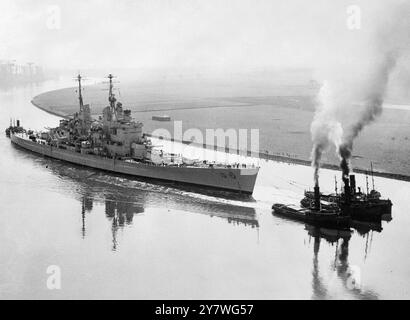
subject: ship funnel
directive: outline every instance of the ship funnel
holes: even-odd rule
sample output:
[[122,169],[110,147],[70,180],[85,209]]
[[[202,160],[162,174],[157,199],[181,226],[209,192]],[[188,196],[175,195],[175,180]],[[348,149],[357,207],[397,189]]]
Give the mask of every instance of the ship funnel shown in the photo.
[[349,177],[344,175],[343,176],[342,180],[343,178],[344,188],[344,194],[345,202],[348,203],[350,202],[351,192],[349,184]]
[[17,127],[20,127],[20,120],[16,120],[16,123]]
[[321,209],[320,196],[320,191],[319,186],[317,183],[314,188],[314,206],[315,210],[319,210]]
[[356,192],[356,186],[355,175],[350,175],[350,187],[351,193],[353,196]]

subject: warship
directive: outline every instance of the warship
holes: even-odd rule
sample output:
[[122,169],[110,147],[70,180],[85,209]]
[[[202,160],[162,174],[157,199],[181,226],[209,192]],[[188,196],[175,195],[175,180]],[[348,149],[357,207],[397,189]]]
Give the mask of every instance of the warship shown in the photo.
[[259,166],[242,164],[227,164],[194,159],[187,159],[181,155],[165,152],[152,144],[151,140],[142,131],[143,123],[132,119],[131,110],[124,109],[121,102],[116,100],[111,73],[108,77],[109,81],[108,105],[103,110],[102,115],[95,119],[91,116],[90,105],[84,104],[82,95],[81,74],[77,76],[79,109],[72,117],[60,120],[59,126],[40,132],[25,129],[20,125],[20,121],[9,126],[6,130],[6,135],[10,137],[12,143],[22,148],[47,157],[106,171],[138,177],[181,184],[193,185],[244,194],[252,194],[259,170]]

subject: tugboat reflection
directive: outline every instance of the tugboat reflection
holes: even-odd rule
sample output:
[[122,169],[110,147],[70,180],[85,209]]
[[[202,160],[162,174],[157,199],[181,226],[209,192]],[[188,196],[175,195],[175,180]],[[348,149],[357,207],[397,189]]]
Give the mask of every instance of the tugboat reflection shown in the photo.
[[[345,292],[354,298],[361,299],[378,299],[378,295],[371,290],[363,288],[361,284],[361,272],[359,267],[349,263],[349,244],[353,231],[349,229],[342,229],[342,230],[323,228],[306,224],[305,229],[308,233],[309,237],[314,240],[313,247],[312,286],[313,299],[328,299],[332,297],[320,274],[319,261],[319,252],[322,239],[335,247],[335,258],[333,266],[330,267],[335,273],[335,278],[339,279]],[[368,223],[362,222],[352,221],[351,226],[357,233],[366,239],[364,258],[367,258],[369,248],[371,244],[373,236],[373,232],[382,232],[381,219],[380,221]],[[334,281],[327,281],[328,285]]]

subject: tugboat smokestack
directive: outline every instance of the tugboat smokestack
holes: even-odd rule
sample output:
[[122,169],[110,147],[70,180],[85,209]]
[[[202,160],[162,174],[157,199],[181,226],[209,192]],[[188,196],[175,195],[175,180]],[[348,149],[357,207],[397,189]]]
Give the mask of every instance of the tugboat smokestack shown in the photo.
[[345,202],[346,204],[350,203],[351,192],[349,184],[349,176],[345,175],[343,175],[344,190],[344,194]]
[[356,186],[355,175],[350,175],[350,186],[351,194],[353,194],[353,196],[356,192]]
[[314,206],[316,210],[320,210],[321,205],[320,202],[320,189],[318,183],[316,183],[314,189]]

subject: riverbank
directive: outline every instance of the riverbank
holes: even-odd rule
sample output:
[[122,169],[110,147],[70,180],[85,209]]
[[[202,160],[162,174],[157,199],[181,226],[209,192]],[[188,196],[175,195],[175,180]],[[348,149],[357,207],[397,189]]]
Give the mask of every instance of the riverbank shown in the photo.
[[49,114],[63,118],[67,119],[71,116],[65,114],[62,112],[52,110],[50,107],[46,107],[41,105],[33,100],[31,100],[31,104],[43,111]]

